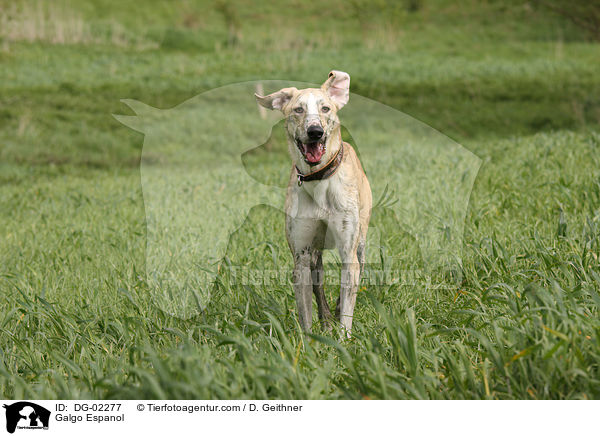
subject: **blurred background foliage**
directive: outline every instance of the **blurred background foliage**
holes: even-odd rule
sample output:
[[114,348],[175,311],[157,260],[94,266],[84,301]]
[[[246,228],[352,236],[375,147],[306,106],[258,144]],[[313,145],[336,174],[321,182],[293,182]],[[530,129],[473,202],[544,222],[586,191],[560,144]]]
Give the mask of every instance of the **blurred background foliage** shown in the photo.
[[[596,2],[569,2],[569,8],[557,0],[537,1],[498,0],[453,2],[445,0],[387,1],[330,1],[324,4],[294,0],[270,3],[177,0],[166,2],[151,0],[140,5],[112,0],[0,1],[0,57],[3,78],[0,111],[2,130],[2,160],[42,163],[74,163],[93,166],[136,165],[140,142],[133,134],[124,132],[108,114],[122,110],[119,98],[134,98],[161,108],[171,107],[207,89],[238,81],[262,79],[286,79],[319,83],[331,67],[347,71],[352,75],[352,91],[380,101],[417,118],[460,141],[492,136],[499,137],[560,129],[579,129],[597,125],[600,119],[598,68],[598,49],[588,28],[557,10],[592,18],[597,12]],[[77,114],[78,129],[66,119]],[[83,131],[95,134],[76,135]]]

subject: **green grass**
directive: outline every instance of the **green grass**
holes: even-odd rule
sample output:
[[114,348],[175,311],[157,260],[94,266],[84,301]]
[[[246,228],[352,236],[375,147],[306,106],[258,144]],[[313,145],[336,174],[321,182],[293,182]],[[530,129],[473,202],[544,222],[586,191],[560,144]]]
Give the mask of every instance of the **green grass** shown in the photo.
[[[422,10],[412,13],[383,4],[364,15],[361,1],[345,8],[336,1],[325,11],[315,3],[290,2],[287,8],[235,6],[233,12],[221,11],[209,2],[153,3],[141,12],[106,0],[80,2],[69,14],[60,8],[51,11],[57,25],[83,24],[64,44],[53,41],[57,28],[27,34],[27,26],[1,33],[0,139],[0,396],[11,398],[524,398],[600,398],[600,138],[597,127],[600,121],[600,47],[561,19],[517,2],[495,2],[458,8],[449,2],[424,0]],[[337,334],[304,336],[298,332],[292,289],[289,285],[245,286],[232,280],[230,272],[235,266],[256,269],[289,268],[292,260],[285,243],[282,215],[267,207],[256,208],[232,238],[208,307],[196,317],[182,321],[157,309],[146,279],[146,225],[139,167],[143,136],[119,124],[110,114],[130,112],[118,100],[131,97],[160,108],[169,108],[213,87],[246,80],[277,79],[320,82],[332,67],[350,72],[353,92],[376,99],[423,121],[460,142],[483,160],[472,194],[464,230],[462,281],[458,289],[428,287],[425,282],[399,282],[384,287],[366,286],[359,292],[353,339],[340,343]],[[420,265],[421,260],[410,235],[388,230],[385,241],[400,266]],[[277,149],[268,159],[245,158],[246,166],[276,180],[287,160]],[[33,2],[22,16],[25,22],[41,4]],[[337,296],[335,286],[326,287],[330,302]]]

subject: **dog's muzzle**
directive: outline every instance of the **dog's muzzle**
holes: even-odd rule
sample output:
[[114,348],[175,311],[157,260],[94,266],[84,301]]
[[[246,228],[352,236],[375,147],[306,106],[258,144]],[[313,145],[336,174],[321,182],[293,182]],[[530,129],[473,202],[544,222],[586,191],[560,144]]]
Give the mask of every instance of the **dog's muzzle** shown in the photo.
[[296,139],[296,144],[302,155],[306,163],[310,165],[315,165],[319,164],[322,158],[326,151],[326,137],[321,135],[320,139],[312,142],[308,142],[304,143],[300,139]]

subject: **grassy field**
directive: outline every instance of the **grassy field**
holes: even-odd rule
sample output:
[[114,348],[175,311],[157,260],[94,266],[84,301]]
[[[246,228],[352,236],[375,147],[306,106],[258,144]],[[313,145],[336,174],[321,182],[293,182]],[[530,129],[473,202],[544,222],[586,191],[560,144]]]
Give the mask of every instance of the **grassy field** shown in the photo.
[[[0,311],[0,396],[10,398],[161,398],[402,399],[406,398],[491,399],[600,398],[600,53],[600,46],[571,24],[545,10],[517,1],[462,2],[460,6],[444,0],[422,0],[414,12],[406,4],[329,1],[326,9],[320,3],[289,0],[277,7],[206,1],[145,2],[143,10],[111,0],[56,2],[0,0]],[[461,286],[433,288],[422,282],[360,287],[352,340],[340,342],[336,334],[304,336],[298,331],[291,285],[247,286],[231,280],[230,269],[245,267],[259,270],[292,265],[283,232],[283,217],[268,207],[256,208],[231,240],[208,306],[197,316],[183,320],[164,313],[156,305],[146,281],[146,223],[140,169],[143,135],[121,125],[111,114],[133,114],[119,99],[132,98],[165,110],[212,88],[242,81],[272,79],[320,83],[331,68],[347,71],[352,77],[352,92],[377,100],[422,121],[454,139],[483,160],[470,199],[466,221]],[[397,255],[395,262],[408,268],[422,262],[411,237],[388,230],[385,242]],[[265,159],[250,156],[244,163],[276,181],[288,161],[279,147]],[[331,302],[338,295],[334,285],[325,289]]]

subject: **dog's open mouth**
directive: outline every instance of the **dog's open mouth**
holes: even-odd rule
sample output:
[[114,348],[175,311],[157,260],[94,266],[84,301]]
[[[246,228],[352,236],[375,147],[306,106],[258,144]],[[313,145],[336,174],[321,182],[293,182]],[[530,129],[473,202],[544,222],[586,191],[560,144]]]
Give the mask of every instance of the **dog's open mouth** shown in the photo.
[[316,165],[321,161],[322,157],[325,153],[326,149],[326,138],[324,137],[319,140],[320,141],[305,143],[302,142],[298,139],[296,139],[296,143],[298,148],[303,156],[306,162],[310,165]]

